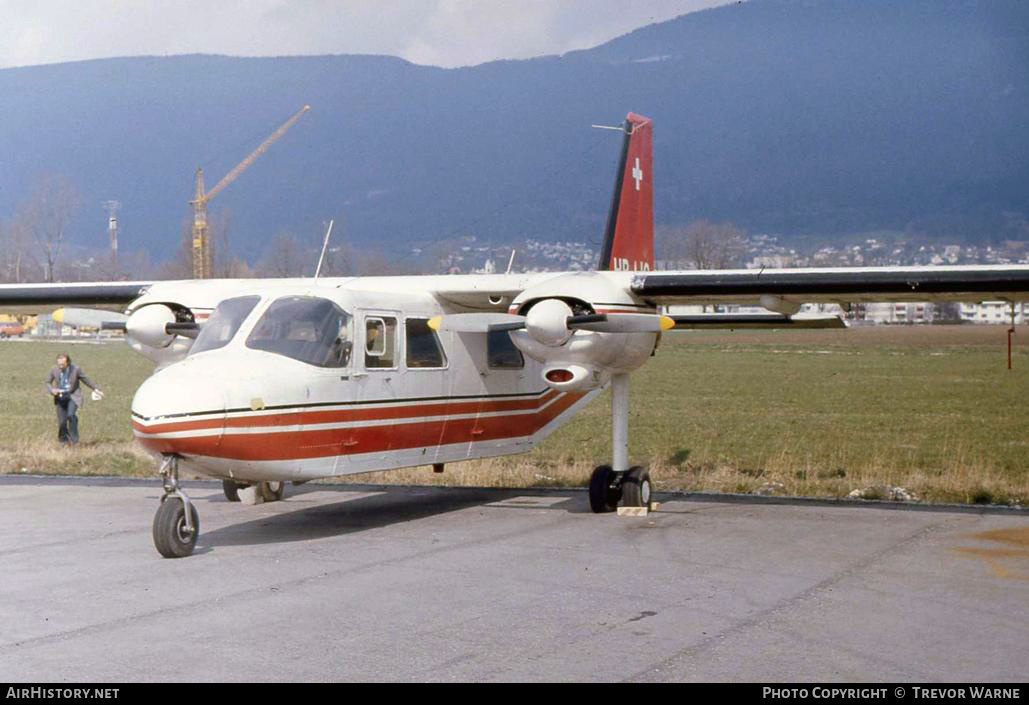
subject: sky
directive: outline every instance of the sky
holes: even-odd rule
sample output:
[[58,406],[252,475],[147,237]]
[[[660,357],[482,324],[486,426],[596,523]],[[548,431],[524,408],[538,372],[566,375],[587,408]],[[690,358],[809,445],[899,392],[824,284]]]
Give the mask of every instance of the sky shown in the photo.
[[685,13],[728,3],[721,0],[0,0],[0,68],[122,56],[210,53],[238,56],[266,56],[355,53],[396,55],[415,63],[447,67],[471,65],[497,59],[517,59],[592,47],[644,25],[664,21]]

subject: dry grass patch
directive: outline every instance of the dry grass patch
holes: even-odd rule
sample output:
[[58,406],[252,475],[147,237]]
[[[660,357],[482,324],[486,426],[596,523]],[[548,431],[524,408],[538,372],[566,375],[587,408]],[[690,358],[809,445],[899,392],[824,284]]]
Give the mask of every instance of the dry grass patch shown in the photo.
[[134,441],[82,442],[74,446],[62,446],[52,440],[30,439],[18,439],[0,449],[0,473],[15,474],[22,473],[31,474],[94,476],[149,476],[154,474],[154,460]]

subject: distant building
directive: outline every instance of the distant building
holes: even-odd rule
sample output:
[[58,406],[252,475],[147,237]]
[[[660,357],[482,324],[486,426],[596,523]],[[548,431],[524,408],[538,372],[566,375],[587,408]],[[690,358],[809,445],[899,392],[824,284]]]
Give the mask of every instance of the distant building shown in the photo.
[[910,303],[875,302],[863,304],[863,319],[867,322],[882,324],[909,323],[929,323],[936,319],[935,307],[930,303],[924,302]]
[[[974,323],[1006,324],[1011,322],[1011,304],[1007,302],[984,302],[977,304],[961,304],[960,316],[962,320]],[[1026,316],[1029,311],[1029,304],[1019,302],[1015,307],[1015,324],[1021,324],[1026,322]]]
[[793,255],[765,255],[752,258],[747,265],[747,269],[763,269],[761,268],[774,269],[789,268],[795,266],[795,261]]

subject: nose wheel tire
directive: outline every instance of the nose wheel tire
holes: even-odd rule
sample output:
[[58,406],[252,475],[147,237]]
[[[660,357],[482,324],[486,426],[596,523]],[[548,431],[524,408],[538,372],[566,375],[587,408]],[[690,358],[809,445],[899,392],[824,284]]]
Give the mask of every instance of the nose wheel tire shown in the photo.
[[589,499],[591,510],[595,513],[603,513],[616,511],[622,493],[616,483],[617,475],[610,466],[604,465],[596,467],[591,476],[589,488]]
[[649,507],[652,493],[652,485],[649,473],[646,469],[638,466],[629,469],[624,475],[621,488],[622,504],[626,507]]
[[196,509],[190,504],[192,530],[187,526],[183,501],[177,497],[169,496],[160,505],[153,522],[153,538],[155,546],[160,554],[166,558],[179,558],[189,556],[194,550],[199,532],[199,518]]

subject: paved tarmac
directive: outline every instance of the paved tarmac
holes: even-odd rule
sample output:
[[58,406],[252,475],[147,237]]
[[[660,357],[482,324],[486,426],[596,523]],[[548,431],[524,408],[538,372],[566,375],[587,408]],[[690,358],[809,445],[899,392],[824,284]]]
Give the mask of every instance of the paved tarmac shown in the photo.
[[1029,671],[1029,517],[1026,513],[902,510],[866,506],[740,501],[729,498],[668,495],[659,511],[643,519],[588,514],[584,492],[410,488],[312,485],[288,489],[286,501],[255,506],[228,503],[215,483],[185,483],[200,512],[202,532],[196,554],[186,559],[162,560],[153,547],[149,531],[160,493],[158,480],[3,477],[0,481],[0,681],[512,681],[1024,681]]

